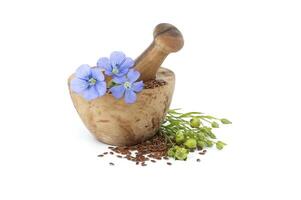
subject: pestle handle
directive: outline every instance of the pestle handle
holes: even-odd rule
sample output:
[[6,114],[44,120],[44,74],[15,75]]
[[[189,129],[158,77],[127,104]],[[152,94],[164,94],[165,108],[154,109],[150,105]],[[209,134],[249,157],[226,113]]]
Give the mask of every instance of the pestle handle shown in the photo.
[[140,80],[147,81],[156,78],[156,74],[159,68],[169,53],[176,52],[180,50],[183,47],[184,43],[183,37],[180,31],[174,26],[170,24],[166,23],[161,23],[156,26],[153,33],[154,40],[146,50],[136,59],[134,68],[140,72]]

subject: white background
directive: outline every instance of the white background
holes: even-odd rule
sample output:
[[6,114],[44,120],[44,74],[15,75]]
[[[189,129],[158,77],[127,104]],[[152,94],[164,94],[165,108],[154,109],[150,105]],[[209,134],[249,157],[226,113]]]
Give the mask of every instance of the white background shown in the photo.
[[[257,0],[247,1],[238,0],[204,1],[137,1],[64,1],[60,0],[42,1],[0,0],[0,87],[1,91],[0,116],[0,199],[188,199],[300,199],[301,172],[300,157],[301,73],[301,10],[300,1]],[[148,46],[152,39],[152,30],[159,22],[168,22],[177,26],[182,32],[185,39],[185,46],[181,51],[169,56],[163,65],[173,70],[177,77],[176,89],[172,104],[173,109],[180,107],[188,111],[200,111],[220,117],[226,117],[233,121],[232,126],[224,126],[218,130],[217,135],[229,145],[222,151],[211,150],[197,163],[193,157],[188,162],[176,162],[171,167],[164,163],[143,167],[138,167],[126,161],[115,160],[116,166],[112,167],[107,164],[113,159],[102,159],[95,157],[105,150],[106,146],[96,141],[88,132],[78,117],[69,97],[66,79],[80,65],[85,63],[94,65],[100,56],[108,56],[112,50],[121,50],[134,59]]]

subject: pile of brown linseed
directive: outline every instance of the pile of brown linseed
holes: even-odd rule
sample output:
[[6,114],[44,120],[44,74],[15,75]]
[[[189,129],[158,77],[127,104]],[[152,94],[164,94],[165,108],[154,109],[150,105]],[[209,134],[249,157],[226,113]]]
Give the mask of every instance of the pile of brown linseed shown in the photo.
[[[128,160],[136,163],[136,165],[146,166],[148,161],[155,163],[157,161],[155,160],[160,160],[164,159],[166,160],[170,159],[166,156],[168,149],[168,144],[165,137],[159,134],[158,134],[151,138],[151,139],[139,144],[133,146],[113,147],[112,146],[108,147],[111,151],[110,154],[113,155],[115,154],[118,158],[124,158]],[[108,154],[108,151],[103,153],[97,156],[99,157],[103,157],[103,156]]]
[[[158,161],[163,160],[167,160],[166,164],[168,165],[172,165],[172,163],[167,161],[170,159],[167,155],[167,152],[170,146],[167,142],[165,137],[161,134],[157,134],[152,138],[142,143],[133,146],[111,147],[113,146],[107,147],[112,151],[108,152],[105,152],[97,156],[99,157],[103,157],[106,155],[114,155],[119,158],[127,159],[128,160],[136,163],[136,165],[147,166],[148,162],[156,163]],[[207,151],[199,149],[199,153],[200,155],[204,155]],[[200,162],[200,158],[195,161]],[[114,163],[110,163],[110,165],[114,165]]]
[[167,84],[166,81],[162,80],[150,80],[145,82],[144,83],[144,89],[151,89],[156,87],[163,86]]

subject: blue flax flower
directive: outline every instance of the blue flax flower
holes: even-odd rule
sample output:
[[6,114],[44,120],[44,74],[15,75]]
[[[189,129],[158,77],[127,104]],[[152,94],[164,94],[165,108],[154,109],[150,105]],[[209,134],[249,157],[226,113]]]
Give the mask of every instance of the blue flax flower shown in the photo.
[[117,99],[119,99],[123,97],[124,95],[125,99],[125,102],[128,104],[134,103],[136,100],[136,93],[142,91],[142,90],[144,86],[143,81],[135,82],[136,81],[137,81],[140,75],[140,73],[131,69],[126,76],[120,77],[116,77],[112,80],[117,84],[119,84],[117,86],[113,86],[110,90],[113,96]]
[[110,56],[110,59],[105,57],[100,58],[97,63],[97,67],[101,67],[100,68],[105,70],[105,74],[109,76],[116,77],[121,77],[127,74],[129,70],[129,68],[133,67],[134,63],[134,62],[131,58],[127,57],[123,52],[114,51],[116,52],[112,52]]
[[99,68],[92,68],[88,65],[84,64],[86,65],[82,65],[76,70],[75,77],[71,82],[71,90],[81,95],[87,100],[89,101],[101,96],[102,96],[106,93],[107,87],[106,89],[106,84],[104,76],[100,70]]

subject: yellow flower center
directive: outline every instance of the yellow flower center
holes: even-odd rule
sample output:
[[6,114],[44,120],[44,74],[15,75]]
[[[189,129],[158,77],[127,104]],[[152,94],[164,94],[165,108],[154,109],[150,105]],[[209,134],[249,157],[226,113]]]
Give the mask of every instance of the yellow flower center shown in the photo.
[[118,74],[119,72],[119,71],[117,67],[113,67],[112,73],[114,74]]
[[90,77],[89,81],[88,81],[90,86],[91,86],[95,85],[97,81],[95,80],[97,79],[91,78]]
[[131,83],[129,82],[125,82],[124,85],[125,88],[127,89],[131,88]]

